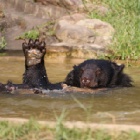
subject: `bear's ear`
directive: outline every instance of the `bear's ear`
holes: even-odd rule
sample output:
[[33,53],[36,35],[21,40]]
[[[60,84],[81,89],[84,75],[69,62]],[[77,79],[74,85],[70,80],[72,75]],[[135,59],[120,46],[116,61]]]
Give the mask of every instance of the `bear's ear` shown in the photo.
[[124,63],[123,65],[122,63],[119,67],[119,72],[122,72],[125,67]]
[[97,68],[96,72],[95,72],[98,77],[102,72],[100,68]]
[[114,70],[118,72],[122,72],[125,66],[124,64],[119,65],[115,63],[112,63],[111,65]]
[[75,69],[79,66],[75,65],[74,64],[73,69]]

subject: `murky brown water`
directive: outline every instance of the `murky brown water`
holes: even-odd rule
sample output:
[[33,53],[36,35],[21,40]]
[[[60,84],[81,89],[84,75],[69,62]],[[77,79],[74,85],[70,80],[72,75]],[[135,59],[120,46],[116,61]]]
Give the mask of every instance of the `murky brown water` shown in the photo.
[[[60,116],[65,109],[66,119],[72,121],[76,120],[80,121],[89,120],[93,122],[106,123],[113,123],[136,124],[140,124],[140,67],[132,67],[130,68],[126,68],[126,72],[130,74],[134,80],[135,87],[131,88],[125,88],[113,90],[107,92],[103,94],[98,96],[94,96],[88,95],[83,98],[76,97],[72,98],[50,97],[30,96],[16,95],[0,95],[0,117],[15,117],[28,118],[33,117],[38,119],[47,120],[56,120],[56,116]],[[0,82],[4,83],[9,79],[16,83],[21,83],[22,79],[22,75],[24,71],[24,56],[15,57],[11,56],[9,57],[0,57]],[[46,58],[46,66],[49,78],[51,82],[63,81],[67,73],[71,70],[73,65],[81,62],[84,60],[73,59],[69,59],[65,60],[61,59],[56,59]]]

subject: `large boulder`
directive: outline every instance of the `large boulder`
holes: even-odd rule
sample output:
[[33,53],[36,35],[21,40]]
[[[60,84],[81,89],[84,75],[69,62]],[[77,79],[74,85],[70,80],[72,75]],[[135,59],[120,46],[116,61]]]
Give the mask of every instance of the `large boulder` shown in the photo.
[[55,34],[59,41],[60,40],[61,42],[74,43],[93,43],[105,47],[109,45],[110,45],[114,32],[114,28],[108,23],[102,21],[98,19],[92,19],[84,18],[79,14],[80,17],[75,20],[75,16],[78,17],[78,14],[76,14],[72,16],[68,16],[70,17],[69,19],[67,15],[66,17],[64,17],[57,22],[55,28]]
[[61,47],[60,51],[64,50],[64,52],[68,52],[68,55],[76,57],[89,57],[87,56],[96,57],[98,52],[104,52],[112,42],[113,37],[115,29],[114,31],[114,29],[110,24],[102,21],[98,19],[90,19],[85,16],[86,15],[80,14],[74,14],[74,15],[62,17],[62,18],[58,20],[55,26],[55,35],[56,37],[59,41],[59,43],[54,43],[49,45],[49,51],[52,51],[57,52]]
[[95,40],[94,33],[92,30],[90,30],[87,28],[81,25],[72,24],[69,22],[65,20],[60,20],[58,24],[56,25],[55,34],[59,41],[60,40],[61,42],[74,43],[79,43],[79,44],[88,42],[92,39],[90,38],[94,39],[91,41],[94,41]]

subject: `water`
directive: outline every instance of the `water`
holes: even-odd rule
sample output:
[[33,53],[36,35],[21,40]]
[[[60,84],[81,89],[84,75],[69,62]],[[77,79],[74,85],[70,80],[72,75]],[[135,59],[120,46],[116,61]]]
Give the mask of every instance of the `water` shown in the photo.
[[[135,87],[129,88],[123,88],[119,89],[111,90],[100,95],[94,96],[89,95],[91,94],[83,95],[79,95],[84,98],[76,97],[67,98],[61,97],[44,97],[36,96],[28,95],[30,96],[20,95],[0,95],[0,117],[12,117],[29,118],[33,117],[40,120],[56,120],[56,118],[63,114],[65,115],[65,120],[76,121],[84,121],[88,120],[93,122],[104,123],[111,123],[134,124],[140,124],[140,67],[131,67],[124,70],[133,78]],[[6,57],[0,56],[0,82],[5,83],[9,79],[16,83],[22,83],[22,75],[24,71],[24,57],[22,56],[15,57],[13,56]],[[71,70],[73,65],[79,63],[83,61],[82,59],[61,59],[47,58],[45,59],[48,76],[51,82],[63,81],[68,72]]]

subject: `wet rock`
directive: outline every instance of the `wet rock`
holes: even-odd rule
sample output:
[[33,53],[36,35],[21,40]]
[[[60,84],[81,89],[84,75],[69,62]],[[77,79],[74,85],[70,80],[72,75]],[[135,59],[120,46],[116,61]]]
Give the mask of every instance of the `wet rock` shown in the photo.
[[62,57],[66,57],[81,58],[95,58],[99,55],[105,54],[106,52],[103,47],[95,44],[88,44],[90,43],[82,44],[74,44],[73,42],[73,44],[61,42],[59,43],[53,43],[47,46],[47,56],[54,57],[58,57],[58,56]]

